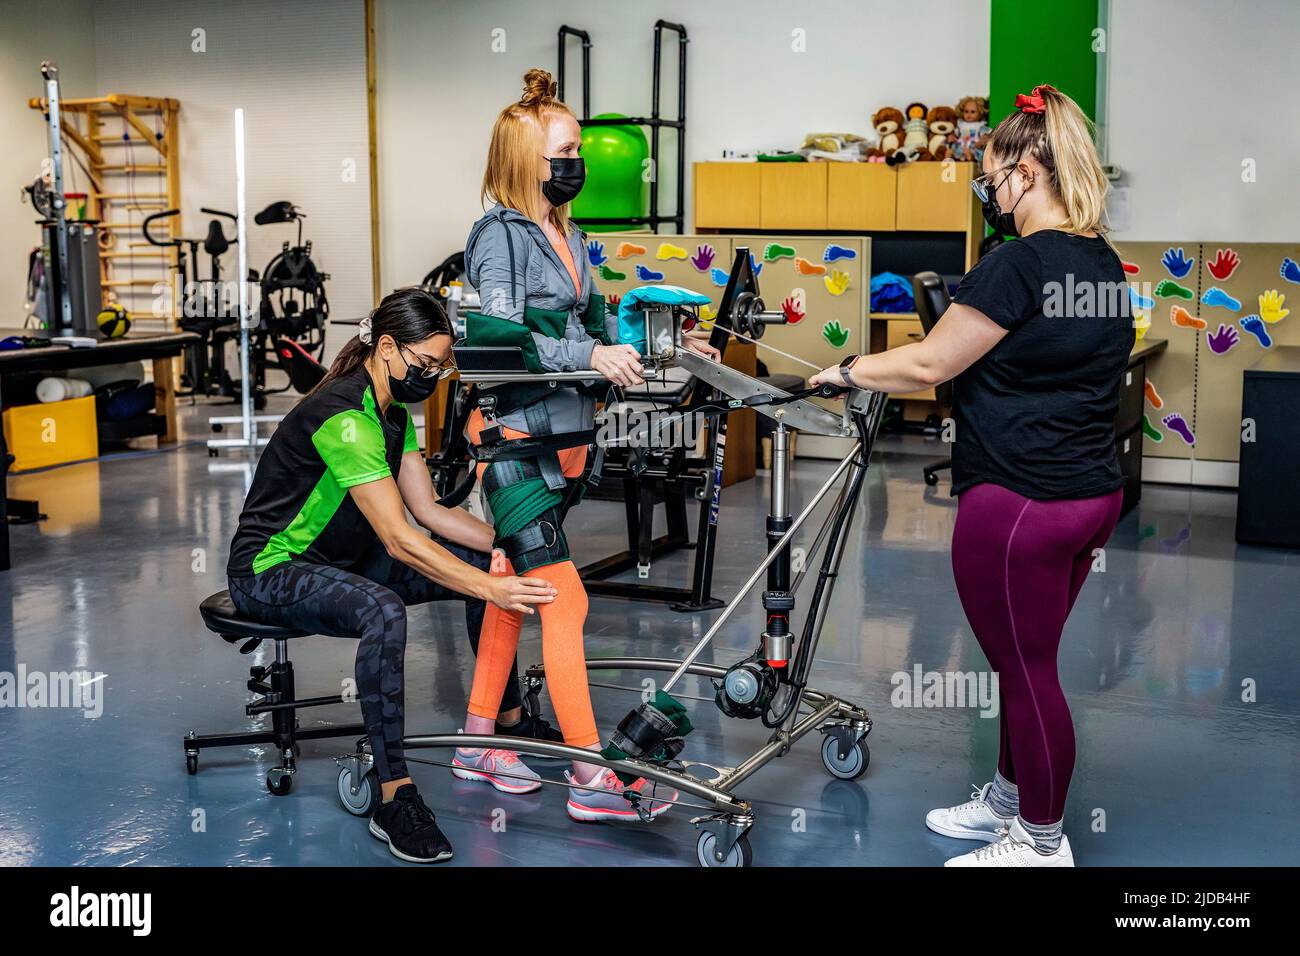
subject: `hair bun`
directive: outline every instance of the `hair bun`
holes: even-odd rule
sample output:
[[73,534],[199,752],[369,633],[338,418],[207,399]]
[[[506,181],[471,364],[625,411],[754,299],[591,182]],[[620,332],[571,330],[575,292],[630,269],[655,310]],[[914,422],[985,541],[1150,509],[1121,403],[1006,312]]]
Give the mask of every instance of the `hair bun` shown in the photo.
[[520,101],[521,106],[535,106],[554,99],[557,93],[558,86],[551,73],[539,68],[534,68],[527,71],[524,76],[524,91]]

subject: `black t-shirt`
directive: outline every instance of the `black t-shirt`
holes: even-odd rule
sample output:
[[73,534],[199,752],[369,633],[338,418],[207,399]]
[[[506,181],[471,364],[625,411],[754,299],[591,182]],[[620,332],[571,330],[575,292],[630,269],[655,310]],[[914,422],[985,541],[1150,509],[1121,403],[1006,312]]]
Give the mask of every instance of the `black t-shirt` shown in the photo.
[[280,423],[263,451],[232,542],[227,571],[229,576],[247,576],[299,557],[309,562],[347,569],[359,563],[378,539],[346,489],[398,474],[403,453],[419,449],[411,417],[403,404],[392,402],[385,416],[379,414],[370,377],[363,368],[337,379],[301,401]]
[[993,349],[955,379],[955,440],[953,452],[953,495],[981,482],[991,482],[1033,499],[1082,498],[1108,493],[1125,485],[1116,458],[1114,424],[1122,376],[1135,340],[1127,281],[1117,254],[1104,239],[1079,236],[1055,230],[1043,230],[993,249],[962,279],[953,301],[975,308],[1009,332]]

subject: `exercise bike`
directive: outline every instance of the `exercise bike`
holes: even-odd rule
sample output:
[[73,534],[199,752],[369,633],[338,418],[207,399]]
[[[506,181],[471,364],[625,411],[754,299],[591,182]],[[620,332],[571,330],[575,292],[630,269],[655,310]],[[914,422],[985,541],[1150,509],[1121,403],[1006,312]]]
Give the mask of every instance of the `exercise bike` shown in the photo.
[[[175,291],[180,307],[180,330],[198,333],[203,341],[186,350],[181,383],[189,395],[236,397],[238,391],[225,366],[225,346],[237,333],[237,310],[230,301],[222,284],[221,258],[238,239],[226,236],[220,218],[210,219],[205,237],[199,238],[170,237],[163,239],[156,237],[150,228],[154,222],[180,215],[180,210],[174,208],[148,215],[141,224],[144,237],[151,245],[174,250],[174,267],[180,287]],[[237,215],[203,206],[200,211],[205,214],[230,220],[237,227]],[[207,279],[200,276],[199,245],[211,262]]]
[[[812,731],[822,734],[821,761],[836,779],[855,780],[867,772],[872,718],[864,707],[807,685],[887,397],[885,393],[825,386],[789,393],[681,347],[682,317],[694,322],[693,306],[646,309],[645,377],[652,380],[670,368],[685,368],[713,389],[711,398],[680,413],[718,416],[747,407],[773,420],[773,463],[767,529],[768,553],[689,654],[681,660],[627,657],[588,659],[587,670],[670,673],[660,692],[665,695],[687,674],[711,680],[717,706],[728,718],[758,720],[771,732],[765,744],[733,767],[676,758],[683,741],[671,730],[651,726],[661,714],[647,701],[621,721],[614,737],[622,751],[659,754],[618,759],[567,745],[506,736],[453,734],[409,735],[402,742],[406,749],[503,747],[527,755],[587,762],[677,789],[681,805],[704,811],[690,821],[701,831],[696,846],[697,861],[704,867],[747,867],[754,857],[747,835],[755,821],[755,806],[735,793],[737,787]],[[854,439],[852,447],[798,516],[788,515],[790,430]],[[723,349],[733,330],[744,334],[784,319],[763,306],[746,248],[739,248],[709,341]],[[518,349],[479,349],[457,346],[454,353],[463,380],[481,385],[523,382],[556,386],[601,378],[594,370],[530,374]],[[758,648],[728,668],[699,662],[699,658],[764,576],[765,627]],[[372,812],[381,790],[367,739],[361,739],[353,753],[339,757],[338,795],[345,809],[360,816]],[[796,535],[837,487],[832,504],[800,570],[793,570],[790,549]],[[799,585],[820,554],[821,561],[802,629],[791,628]],[[499,447],[522,446],[493,457],[477,449],[480,462],[542,450],[554,435],[502,443]],[[545,675],[540,665],[525,670],[526,705],[535,708]],[[843,414],[836,414],[809,399],[844,397]],[[473,484],[472,474],[444,503],[454,504]],[[648,812],[639,795],[628,791],[629,804],[639,815]],[[661,431],[675,426],[670,415],[645,426]],[[706,491],[717,500],[721,478],[718,468]],[[446,767],[450,764],[408,754],[408,761]],[[652,446],[657,437],[649,432],[628,437]]]

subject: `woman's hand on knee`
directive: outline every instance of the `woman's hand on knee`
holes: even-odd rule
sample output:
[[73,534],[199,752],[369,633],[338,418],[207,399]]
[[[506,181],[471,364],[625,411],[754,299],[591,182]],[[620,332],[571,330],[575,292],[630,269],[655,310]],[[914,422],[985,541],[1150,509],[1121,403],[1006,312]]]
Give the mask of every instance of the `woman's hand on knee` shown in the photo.
[[514,576],[492,576],[486,590],[485,599],[506,611],[521,612],[530,614],[534,613],[532,605],[552,603],[558,591],[547,581],[539,579]]

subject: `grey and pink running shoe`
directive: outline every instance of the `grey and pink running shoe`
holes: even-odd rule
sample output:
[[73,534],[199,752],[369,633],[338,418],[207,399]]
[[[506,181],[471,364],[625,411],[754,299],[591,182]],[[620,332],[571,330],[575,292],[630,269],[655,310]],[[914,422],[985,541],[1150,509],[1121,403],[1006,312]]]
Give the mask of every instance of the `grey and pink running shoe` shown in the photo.
[[[583,822],[643,822],[646,816],[653,819],[668,810],[678,798],[678,791],[639,777],[632,785],[624,786],[613,770],[605,769],[590,784],[580,785],[571,772],[566,771],[565,776],[570,784],[567,812],[572,819]],[[645,816],[638,812],[629,799],[629,792],[636,792]]]
[[538,774],[522,762],[516,752],[497,748],[477,749],[456,748],[452,761],[452,774],[462,780],[489,782],[498,791],[511,794],[524,794],[539,790],[542,785]]

